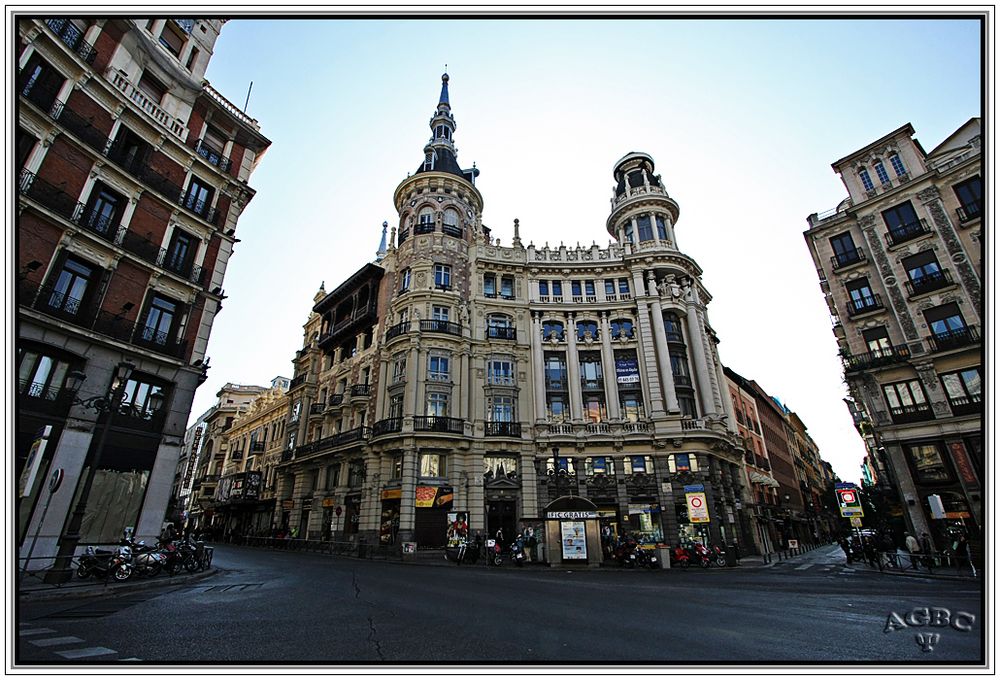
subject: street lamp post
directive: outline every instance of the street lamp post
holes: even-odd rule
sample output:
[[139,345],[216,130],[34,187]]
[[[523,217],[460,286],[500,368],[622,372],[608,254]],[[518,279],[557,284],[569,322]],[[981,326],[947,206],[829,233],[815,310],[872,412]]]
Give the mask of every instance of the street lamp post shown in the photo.
[[[85,458],[83,466],[87,471],[70,519],[59,542],[59,548],[55,562],[46,575],[45,580],[49,583],[63,583],[69,580],[72,574],[72,560],[80,539],[80,533],[88,500],[116,413],[120,410],[126,385],[136,365],[128,361],[122,361],[116,367],[113,381],[108,394],[83,400],[79,400],[75,397],[87,376],[78,370],[68,374],[67,389],[73,396],[73,404],[98,413],[98,421],[102,415],[106,415],[97,445]],[[149,409],[154,412],[158,412],[163,403],[163,394],[159,391],[149,395]]]

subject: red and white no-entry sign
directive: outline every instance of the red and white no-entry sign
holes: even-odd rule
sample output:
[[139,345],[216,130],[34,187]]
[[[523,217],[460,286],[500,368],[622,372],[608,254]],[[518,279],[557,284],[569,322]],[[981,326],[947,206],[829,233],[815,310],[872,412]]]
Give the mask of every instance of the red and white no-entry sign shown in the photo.
[[703,504],[702,500],[698,497],[695,497],[691,499],[691,505],[696,508],[700,508]]
[[845,504],[853,504],[855,501],[855,497],[853,491],[843,491],[841,493],[842,499]]

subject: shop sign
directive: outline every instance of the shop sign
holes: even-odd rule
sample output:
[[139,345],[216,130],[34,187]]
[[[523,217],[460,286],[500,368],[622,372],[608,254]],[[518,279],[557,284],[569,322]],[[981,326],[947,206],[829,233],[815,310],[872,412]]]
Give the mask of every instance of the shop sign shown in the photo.
[[640,379],[638,369],[638,361],[634,358],[617,358],[615,362],[617,381],[620,384],[630,384],[639,383]]
[[647,514],[659,512],[660,510],[659,506],[654,504],[653,505],[645,504],[630,504],[628,507],[628,515],[641,514]]
[[262,473],[259,471],[247,471],[245,475],[243,490],[243,498],[250,500],[258,500],[262,483]]
[[964,511],[960,511],[956,512],[945,512],[945,519],[964,519],[971,518],[971,513]]
[[335,498],[329,497],[322,500],[322,507],[326,508],[335,507]]
[[402,491],[400,488],[395,488],[393,489],[383,489],[381,493],[381,500],[397,500],[401,499],[401,495]]
[[564,521],[560,523],[561,527],[562,547],[562,557],[566,560],[587,560],[587,552],[585,523],[580,521]]
[[37,432],[31,446],[21,475],[19,481],[19,497],[26,497],[31,495],[34,485],[41,463],[48,438],[51,434],[52,428],[50,425],[46,425]]
[[675,466],[677,472],[688,472],[691,470],[689,453],[680,453],[675,455]]
[[596,519],[598,516],[598,511],[594,510],[581,510],[579,511],[551,511],[547,512],[547,519]]
[[685,485],[683,490],[687,493],[692,493],[705,492],[704,484],[694,484],[692,485]]
[[294,499],[286,499],[282,501],[282,510],[289,510],[293,509],[294,505]]
[[694,523],[709,523],[710,519],[707,506],[706,495],[700,492],[690,493],[685,493],[687,504],[689,522]]
[[453,487],[447,486],[438,487],[426,486],[418,486],[415,490],[415,507],[422,508],[443,507],[449,505],[453,500],[454,496],[453,491]]
[[963,443],[959,442],[951,442],[949,445],[953,459],[962,477],[966,484],[977,485],[977,480],[975,474]]

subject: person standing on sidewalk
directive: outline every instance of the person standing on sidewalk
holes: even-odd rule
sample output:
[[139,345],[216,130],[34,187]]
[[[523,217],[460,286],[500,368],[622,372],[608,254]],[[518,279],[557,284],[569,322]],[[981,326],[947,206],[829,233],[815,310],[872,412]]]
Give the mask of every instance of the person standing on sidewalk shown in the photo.
[[924,556],[925,567],[931,568],[931,563],[933,552],[929,534],[925,532],[923,532],[920,540],[921,552]]
[[910,560],[911,564],[914,569],[918,569],[918,563],[920,550],[920,546],[916,538],[911,534],[907,532],[905,539],[905,546],[910,554]]

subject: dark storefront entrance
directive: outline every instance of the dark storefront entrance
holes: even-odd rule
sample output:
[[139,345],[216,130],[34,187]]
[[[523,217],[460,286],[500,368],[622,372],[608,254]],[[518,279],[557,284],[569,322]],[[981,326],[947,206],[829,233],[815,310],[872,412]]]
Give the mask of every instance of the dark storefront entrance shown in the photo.
[[516,537],[516,522],[517,516],[516,501],[512,499],[508,500],[492,500],[487,503],[487,524],[488,538],[495,538],[498,530],[502,530],[505,544],[501,549],[506,549],[508,544],[513,542]]

